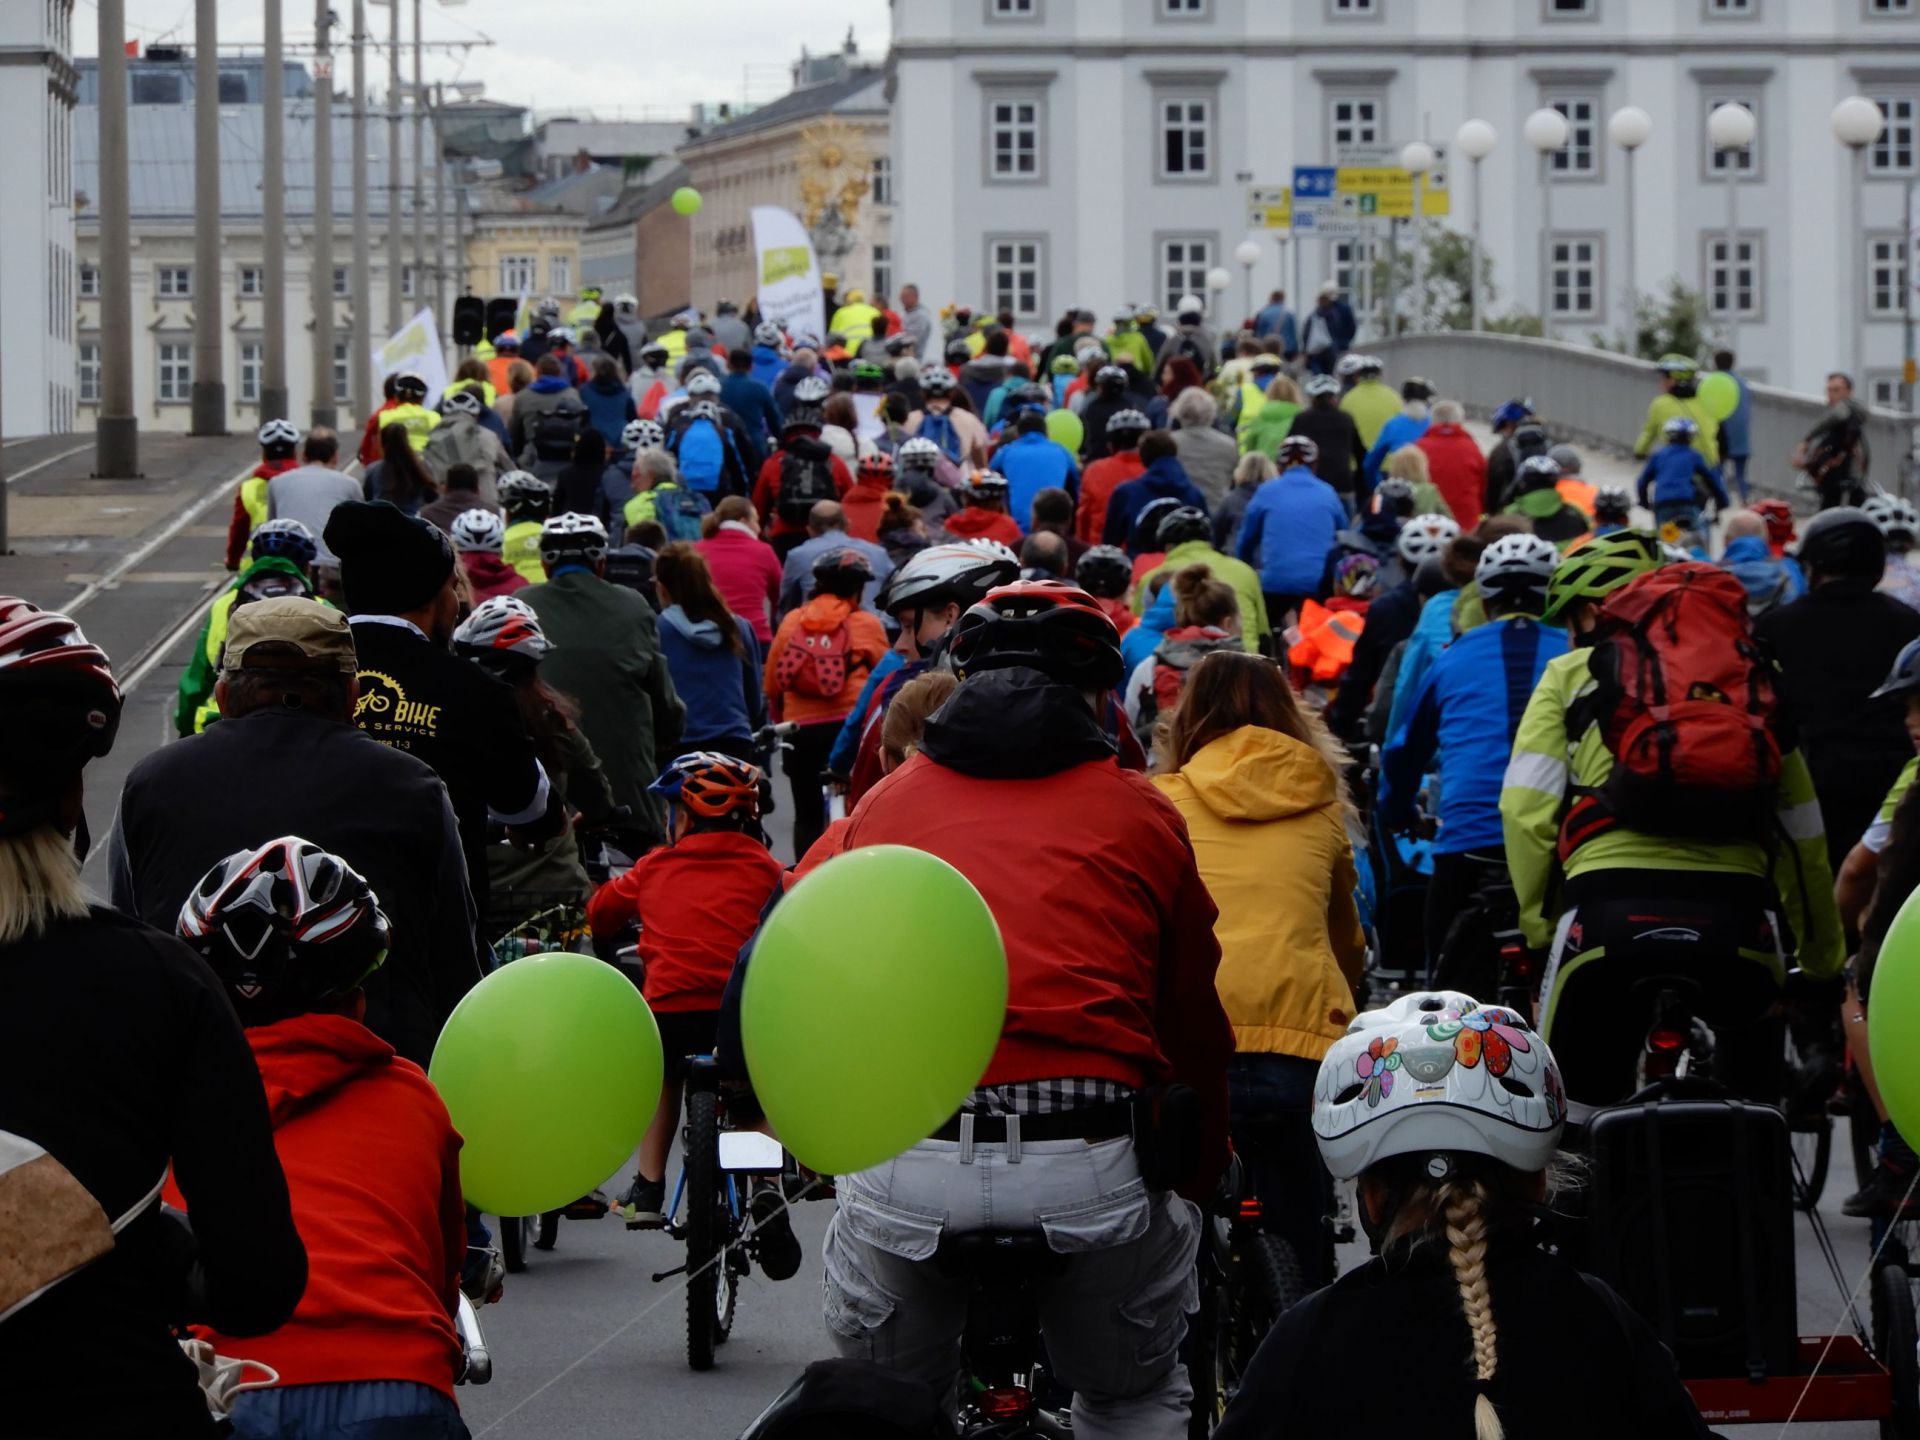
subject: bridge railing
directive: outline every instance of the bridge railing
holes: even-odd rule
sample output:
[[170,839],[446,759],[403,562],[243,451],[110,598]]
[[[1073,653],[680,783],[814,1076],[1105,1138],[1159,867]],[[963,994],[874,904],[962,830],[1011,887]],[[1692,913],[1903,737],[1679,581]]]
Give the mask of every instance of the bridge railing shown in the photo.
[[[1433,383],[1441,396],[1457,399],[1481,416],[1512,398],[1528,397],[1555,437],[1629,451],[1644,424],[1648,404],[1658,390],[1657,373],[1648,361],[1583,346],[1534,338],[1463,332],[1441,332],[1370,341],[1367,348],[1387,361],[1389,382],[1418,374]],[[1757,493],[1793,497],[1800,481],[1790,462],[1793,449],[1826,411],[1823,399],[1754,384],[1749,480]],[[1905,414],[1874,408],[1866,428],[1872,480],[1911,497],[1916,489],[1913,424]]]

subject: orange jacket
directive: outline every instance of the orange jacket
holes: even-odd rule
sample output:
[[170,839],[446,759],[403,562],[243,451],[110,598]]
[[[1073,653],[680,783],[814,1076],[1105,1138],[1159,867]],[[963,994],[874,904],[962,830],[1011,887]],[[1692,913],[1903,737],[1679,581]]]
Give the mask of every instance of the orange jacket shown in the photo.
[[[871,669],[890,647],[879,620],[850,600],[829,595],[817,595],[782,619],[768,652],[765,680],[771,718],[777,722],[793,721],[801,724],[840,723],[854,708]],[[778,677],[780,659],[802,629],[818,634],[831,634],[844,624],[850,629],[846,679],[840,694],[828,699],[787,690]]]
[[1354,609],[1331,609],[1309,598],[1303,604],[1298,623],[1301,638],[1289,651],[1290,665],[1296,673],[1309,673],[1314,681],[1326,683],[1339,679],[1352,664],[1355,644],[1364,628],[1365,611]]

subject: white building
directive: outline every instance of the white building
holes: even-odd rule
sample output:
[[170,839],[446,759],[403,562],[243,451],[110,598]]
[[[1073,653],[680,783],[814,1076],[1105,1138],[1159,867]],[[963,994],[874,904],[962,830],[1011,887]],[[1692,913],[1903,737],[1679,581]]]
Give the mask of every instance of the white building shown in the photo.
[[[1889,404],[1899,384],[1906,198],[1920,148],[1920,0],[894,0],[891,75],[896,274],[934,299],[1012,306],[1025,321],[1048,325],[1068,304],[1168,303],[1224,264],[1234,272],[1229,309],[1238,314],[1242,280],[1231,253],[1248,234],[1248,187],[1288,185],[1295,165],[1320,165],[1419,138],[1443,147],[1467,118],[1490,121],[1499,143],[1483,164],[1484,232],[1497,297],[1490,309],[1537,311],[1542,261],[1547,256],[1552,333],[1570,341],[1623,329],[1628,283],[1624,152],[1608,143],[1607,117],[1629,103],[1650,113],[1654,132],[1636,154],[1635,284],[1642,293],[1662,290],[1671,276],[1707,293],[1750,375],[1804,391],[1852,357],[1851,315],[1860,317],[1866,389]],[[1862,226],[1852,227],[1848,153],[1831,134],[1831,107],[1854,92],[1877,99],[1890,125],[1866,157]],[[1755,144],[1736,153],[1735,282],[1729,287],[1727,171],[1707,140],[1706,115],[1728,99],[1749,106],[1759,121]],[[1301,242],[1299,277],[1309,295],[1325,277],[1364,289],[1366,241],[1315,237]],[[1548,105],[1570,118],[1570,144],[1554,161],[1551,232],[1544,236],[1539,160],[1520,138],[1525,116]],[[1259,295],[1294,278],[1269,234],[1252,278]],[[1472,225],[1471,186],[1463,159],[1449,165],[1453,226]]]
[[4,316],[8,342],[4,367],[0,365],[0,425],[13,436],[68,432],[75,423],[75,239],[73,129],[77,76],[72,56],[73,0],[13,0],[0,6],[0,114],[6,117],[8,142],[0,151],[0,240],[0,316]]

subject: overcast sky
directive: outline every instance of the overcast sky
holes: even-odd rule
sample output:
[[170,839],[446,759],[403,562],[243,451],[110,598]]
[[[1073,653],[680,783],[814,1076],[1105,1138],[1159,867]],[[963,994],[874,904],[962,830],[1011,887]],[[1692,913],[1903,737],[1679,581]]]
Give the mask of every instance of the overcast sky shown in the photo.
[[[677,116],[695,101],[769,100],[789,89],[785,70],[804,46],[817,53],[839,47],[851,25],[862,54],[882,56],[888,40],[888,0],[640,0],[469,0],[457,6],[426,0],[424,30],[427,41],[493,40],[493,46],[425,56],[425,77],[431,80],[477,79],[485,82],[488,96],[541,109],[591,109],[604,112],[668,109]],[[128,39],[193,41],[194,0],[126,0]],[[259,41],[262,31],[260,0],[220,0],[221,42]],[[314,6],[309,0],[287,0],[283,8],[288,42],[312,43]],[[76,48],[82,56],[97,52],[97,14],[91,0],[82,0],[75,13]],[[330,0],[339,19],[334,42],[342,47],[351,25],[352,0]],[[385,6],[368,5],[369,30],[386,35],[392,19]],[[386,57],[378,52],[368,59],[374,87],[384,84]],[[336,72],[344,89],[350,69],[343,53]],[[411,5],[402,12],[411,36]],[[410,80],[411,56],[402,61]]]

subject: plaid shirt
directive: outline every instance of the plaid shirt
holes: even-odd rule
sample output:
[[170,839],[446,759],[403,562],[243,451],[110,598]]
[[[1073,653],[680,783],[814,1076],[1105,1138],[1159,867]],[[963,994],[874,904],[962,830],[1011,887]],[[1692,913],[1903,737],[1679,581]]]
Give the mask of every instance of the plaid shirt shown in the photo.
[[976,1089],[961,1106],[962,1113],[996,1116],[1068,1113],[1128,1100],[1134,1093],[1133,1087],[1112,1080],[1082,1077],[1068,1077],[1020,1082]]

